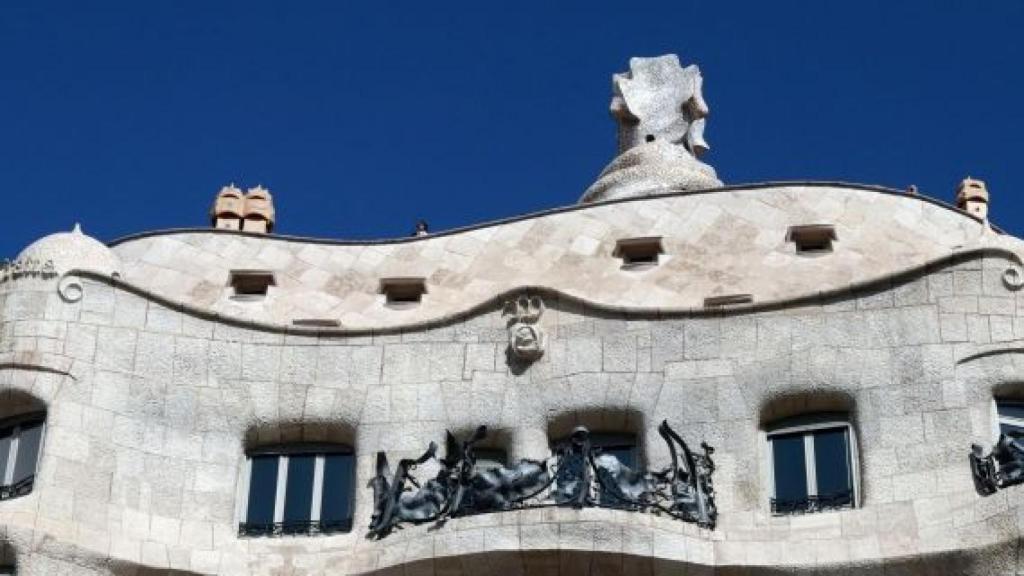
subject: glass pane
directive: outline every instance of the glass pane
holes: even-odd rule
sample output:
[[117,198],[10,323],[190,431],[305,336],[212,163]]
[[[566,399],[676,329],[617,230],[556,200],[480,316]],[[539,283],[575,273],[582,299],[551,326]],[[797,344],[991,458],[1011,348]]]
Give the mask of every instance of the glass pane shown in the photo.
[[18,442],[18,452],[14,471],[13,484],[17,485],[21,481],[34,477],[42,436],[43,422],[31,422],[22,424],[21,430]]
[[844,428],[814,431],[815,466],[818,488],[818,495],[823,506],[842,506],[852,504],[852,478],[850,466],[850,455],[848,439],[848,429]]
[[6,471],[8,467],[8,462],[11,440],[12,440],[13,428],[9,428],[0,430],[0,484],[3,484],[3,479],[6,478]]
[[285,531],[306,531],[311,517],[311,510],[315,459],[315,455],[291,455],[289,459],[284,514]]
[[1012,424],[1004,423],[1000,423],[1000,429],[1001,433],[1014,439],[1018,440],[1024,438],[1024,427],[1017,426]]
[[637,464],[637,451],[635,446],[610,446],[610,447],[602,447],[600,453],[614,456],[624,465],[632,470],[636,470]]
[[264,455],[251,458],[251,470],[247,514],[246,522],[251,525],[260,524],[270,526],[274,520],[274,512],[276,496],[279,457],[275,455]]
[[1024,403],[1008,402],[999,402],[997,405],[997,410],[1000,417],[1007,417],[1024,420]]
[[[638,455],[635,436],[627,434],[596,433],[591,435],[591,444],[597,454],[614,456],[622,465],[636,472],[638,465]],[[597,471],[600,490],[599,500],[602,505],[615,507],[620,506],[629,506],[630,498],[621,492],[614,478],[607,477],[602,471]]]
[[477,448],[473,450],[476,459],[474,469],[477,470],[488,470],[496,468],[501,468],[505,466],[507,461],[507,455],[505,451],[500,449],[482,448]]
[[636,446],[636,440],[635,436],[628,434],[595,433],[591,435],[591,445],[601,454],[608,454],[614,456],[623,464],[631,469],[636,470],[638,463],[638,452]]
[[354,457],[350,454],[329,454],[325,456],[323,490],[321,512],[321,527],[323,531],[347,531],[351,529],[352,503],[354,492]]
[[784,508],[796,506],[802,509],[807,496],[807,489],[806,466],[803,434],[789,434],[771,437],[773,452],[773,466],[775,486],[775,497],[778,503],[779,511],[785,511]]

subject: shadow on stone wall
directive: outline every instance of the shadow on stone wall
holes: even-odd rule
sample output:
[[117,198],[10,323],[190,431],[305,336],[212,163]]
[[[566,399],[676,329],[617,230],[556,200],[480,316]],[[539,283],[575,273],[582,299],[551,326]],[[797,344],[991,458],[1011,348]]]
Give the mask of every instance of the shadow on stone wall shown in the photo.
[[658,575],[701,576],[816,576],[836,574],[847,576],[889,576],[983,574],[1011,574],[1015,573],[1017,541],[1000,545],[977,549],[874,561],[860,561],[837,565],[779,567],[769,566],[709,566],[682,561],[597,551],[537,550],[519,551],[496,551],[418,561],[370,572],[374,576],[400,576],[442,574],[449,576],[650,576]]
[[354,449],[356,445],[357,438],[356,427],[350,423],[331,421],[308,421],[304,422],[287,421],[283,422],[261,422],[250,425],[245,432],[243,447],[245,451],[281,444],[298,443],[317,443],[342,444]]

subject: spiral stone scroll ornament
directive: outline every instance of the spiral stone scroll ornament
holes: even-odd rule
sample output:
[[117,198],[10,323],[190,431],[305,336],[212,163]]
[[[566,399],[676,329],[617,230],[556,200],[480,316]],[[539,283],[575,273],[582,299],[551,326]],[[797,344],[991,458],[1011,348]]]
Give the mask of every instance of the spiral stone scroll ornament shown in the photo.
[[66,274],[59,280],[57,287],[58,294],[65,302],[72,303],[80,301],[84,295],[84,287],[79,277]]
[[1004,271],[1003,278],[1004,284],[1011,290],[1019,290],[1024,287],[1024,269],[1019,265],[1013,264]]

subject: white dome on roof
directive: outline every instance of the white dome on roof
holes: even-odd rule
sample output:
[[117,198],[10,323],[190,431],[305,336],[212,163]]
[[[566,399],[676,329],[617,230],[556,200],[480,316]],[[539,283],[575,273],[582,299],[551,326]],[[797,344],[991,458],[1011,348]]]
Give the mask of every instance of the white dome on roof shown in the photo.
[[57,273],[61,274],[74,269],[85,270],[110,275],[121,275],[121,260],[103,243],[83,233],[77,223],[72,231],[54,233],[37,240],[24,249],[18,256],[19,261],[33,259],[41,263],[51,261]]

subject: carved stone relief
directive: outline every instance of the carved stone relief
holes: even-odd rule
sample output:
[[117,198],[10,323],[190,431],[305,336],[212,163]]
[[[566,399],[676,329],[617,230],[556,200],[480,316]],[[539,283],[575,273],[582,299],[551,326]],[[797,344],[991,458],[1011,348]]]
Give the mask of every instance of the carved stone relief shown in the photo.
[[547,335],[539,325],[539,321],[545,310],[543,300],[538,296],[524,296],[517,299],[505,302],[503,315],[512,317],[508,325],[509,341],[509,351],[515,359],[526,362],[531,362],[541,357],[544,353],[546,347]]

